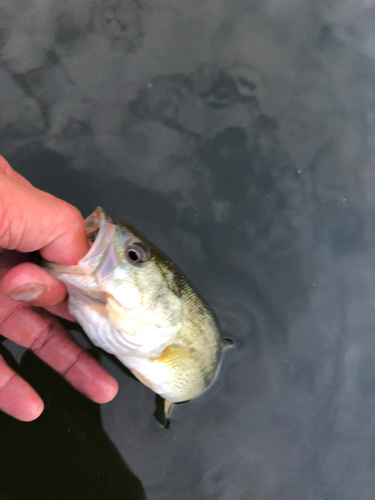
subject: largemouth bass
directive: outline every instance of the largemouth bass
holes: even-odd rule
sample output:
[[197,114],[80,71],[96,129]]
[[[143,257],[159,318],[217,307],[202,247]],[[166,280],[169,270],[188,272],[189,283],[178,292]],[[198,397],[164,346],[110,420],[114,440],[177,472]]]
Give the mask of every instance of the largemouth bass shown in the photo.
[[225,342],[221,338],[218,324],[210,308],[191,286],[183,274],[173,262],[130,225],[107,216],[102,208],[98,208],[85,220],[87,237],[93,243],[88,253],[77,265],[70,266],[44,262],[42,266],[65,284],[68,291],[69,310],[95,345],[114,355],[144,384],[165,399],[165,412],[167,417],[170,410],[171,404],[190,400],[202,394],[214,378]]

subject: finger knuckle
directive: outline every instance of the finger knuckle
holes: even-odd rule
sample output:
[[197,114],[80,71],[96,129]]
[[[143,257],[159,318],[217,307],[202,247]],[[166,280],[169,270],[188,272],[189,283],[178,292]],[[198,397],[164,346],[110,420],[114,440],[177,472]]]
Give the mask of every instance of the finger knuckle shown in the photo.
[[10,369],[9,367],[2,356],[0,354],[0,394],[5,391],[5,390],[10,384],[15,377],[17,377],[17,373]]
[[70,230],[70,231],[78,229],[83,226],[83,218],[79,210],[75,207],[67,202],[63,202],[62,216],[64,220],[64,226]]
[[12,233],[11,228],[12,228],[10,215],[9,211],[5,204],[4,208],[0,202],[0,247],[8,248],[8,249],[12,247],[12,238],[13,240]]
[[52,317],[40,330],[36,336],[30,348],[34,354],[38,355],[50,340],[54,332],[54,327],[56,322]]
[[84,350],[80,350],[70,361],[67,367],[59,372],[63,377],[67,377],[70,371],[80,362],[82,358],[86,353]]

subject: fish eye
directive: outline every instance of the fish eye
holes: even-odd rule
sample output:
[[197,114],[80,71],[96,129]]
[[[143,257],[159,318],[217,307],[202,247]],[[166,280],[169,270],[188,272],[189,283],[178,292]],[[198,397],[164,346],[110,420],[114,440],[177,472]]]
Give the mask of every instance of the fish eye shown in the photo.
[[147,261],[149,257],[146,248],[140,243],[136,243],[129,245],[126,249],[125,253],[127,258],[130,263],[136,264],[140,264]]

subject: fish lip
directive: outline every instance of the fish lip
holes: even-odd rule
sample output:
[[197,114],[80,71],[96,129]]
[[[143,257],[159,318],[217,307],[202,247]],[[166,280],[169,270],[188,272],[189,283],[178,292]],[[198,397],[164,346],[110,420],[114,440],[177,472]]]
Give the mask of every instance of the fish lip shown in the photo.
[[88,252],[77,264],[83,270],[85,274],[94,275],[100,267],[105,256],[114,239],[116,228],[111,218],[107,217],[105,212],[101,207],[97,207],[95,211],[85,220],[86,233],[88,237],[93,230],[98,232]]

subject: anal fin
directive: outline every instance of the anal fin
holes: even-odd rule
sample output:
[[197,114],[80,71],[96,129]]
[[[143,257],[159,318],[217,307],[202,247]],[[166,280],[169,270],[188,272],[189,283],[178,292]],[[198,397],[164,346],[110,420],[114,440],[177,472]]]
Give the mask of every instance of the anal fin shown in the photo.
[[156,409],[154,413],[154,416],[159,423],[165,428],[168,429],[170,426],[170,416],[173,409],[174,403],[164,399],[156,393],[156,397],[155,401],[156,405]]
[[168,420],[171,414],[173,409],[174,403],[166,399],[164,401],[164,408],[165,418]]

